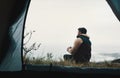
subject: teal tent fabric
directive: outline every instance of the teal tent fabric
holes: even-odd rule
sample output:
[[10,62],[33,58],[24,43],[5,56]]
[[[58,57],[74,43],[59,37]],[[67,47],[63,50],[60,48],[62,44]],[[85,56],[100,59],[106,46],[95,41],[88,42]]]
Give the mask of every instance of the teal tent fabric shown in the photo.
[[0,31],[1,29],[0,34],[0,55],[1,53],[0,58],[0,71],[20,71],[22,70],[23,60],[22,62],[22,57],[23,53],[22,55],[23,38],[25,22],[28,9],[30,1],[31,0],[8,0],[10,1],[6,0],[1,0],[0,3],[1,4],[0,7],[1,7],[0,10],[2,10],[4,11],[0,13]]
[[120,21],[120,0],[106,0],[107,2],[110,6],[114,14],[115,14],[119,21]]

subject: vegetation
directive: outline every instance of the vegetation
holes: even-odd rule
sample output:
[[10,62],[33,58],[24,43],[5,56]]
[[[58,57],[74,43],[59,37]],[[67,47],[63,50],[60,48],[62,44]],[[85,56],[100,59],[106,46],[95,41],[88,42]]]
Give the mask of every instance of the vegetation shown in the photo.
[[86,63],[77,64],[73,61],[65,61],[62,59],[59,60],[61,61],[55,61],[51,58],[54,56],[50,53],[48,53],[46,59],[44,58],[46,57],[36,58],[37,59],[33,58],[35,59],[26,58],[25,61],[26,59],[26,64],[34,64],[32,65],[37,64],[44,64],[42,65],[46,64],[44,65],[49,64],[60,66],[68,66],[81,67],[91,67],[104,68],[120,68],[120,64],[118,63],[112,63],[107,61],[101,62],[96,62],[98,63],[94,62]]
[[[32,37],[32,34],[36,31],[29,31],[31,32],[27,32],[24,36],[23,51],[24,56],[23,54],[24,64],[26,61],[26,59],[25,59],[28,53],[31,53],[32,51],[34,52],[39,49],[39,48],[41,44],[40,42],[37,46],[36,42],[35,42],[31,45],[28,47],[27,45]],[[27,39],[26,41],[24,40]],[[33,50],[34,50],[35,51],[33,51]]]

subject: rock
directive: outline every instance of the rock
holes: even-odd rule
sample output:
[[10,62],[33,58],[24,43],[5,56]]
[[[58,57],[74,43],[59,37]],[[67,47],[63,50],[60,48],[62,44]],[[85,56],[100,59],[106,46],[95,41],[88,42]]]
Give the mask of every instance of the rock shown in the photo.
[[120,63],[120,59],[114,59],[116,60],[111,61],[111,63]]

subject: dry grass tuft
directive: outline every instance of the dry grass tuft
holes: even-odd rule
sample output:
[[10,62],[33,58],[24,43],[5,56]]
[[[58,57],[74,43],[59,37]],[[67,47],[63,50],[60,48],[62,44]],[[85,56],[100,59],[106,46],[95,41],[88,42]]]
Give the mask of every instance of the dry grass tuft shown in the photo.
[[104,68],[120,68],[120,64],[118,63],[113,63],[105,61],[103,62],[98,62],[100,63],[93,62],[85,63],[77,64],[73,61],[65,61],[62,59],[59,60],[61,61],[55,61],[51,59],[47,60],[49,59],[45,59],[45,57],[41,57],[43,58],[31,59],[30,61],[30,58],[28,58],[24,59],[25,64],[50,64],[55,65],[59,66],[57,65],[62,66],[67,66],[80,67],[91,67]]

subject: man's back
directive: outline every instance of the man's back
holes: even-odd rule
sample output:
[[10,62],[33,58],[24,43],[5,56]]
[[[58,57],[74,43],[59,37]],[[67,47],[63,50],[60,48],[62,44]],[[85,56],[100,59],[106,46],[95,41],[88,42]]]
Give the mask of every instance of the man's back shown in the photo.
[[81,35],[77,37],[80,38],[81,38],[83,42],[78,48],[73,56],[74,60],[75,58],[76,63],[81,62],[89,62],[89,61],[91,57],[91,41],[90,41],[88,36],[86,35]]

